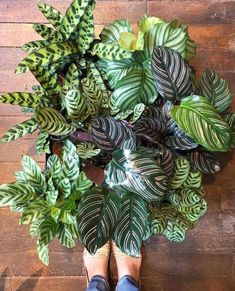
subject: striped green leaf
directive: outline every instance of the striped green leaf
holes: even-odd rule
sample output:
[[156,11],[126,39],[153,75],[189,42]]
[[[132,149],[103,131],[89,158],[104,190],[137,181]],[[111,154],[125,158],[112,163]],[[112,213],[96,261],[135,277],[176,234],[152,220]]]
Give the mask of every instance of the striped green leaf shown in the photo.
[[117,223],[119,217],[121,206],[121,202],[119,196],[116,194],[100,187],[96,187],[90,191],[86,192],[81,201],[79,206],[78,213],[79,214],[78,221],[78,225],[82,243],[91,254],[95,254],[97,250],[105,244],[110,238]]
[[91,52],[91,53],[93,56],[95,55],[99,57],[99,58],[103,58],[109,60],[113,60],[118,61],[123,59],[127,59],[132,57],[132,53],[122,48],[118,45],[115,45],[107,43],[97,43],[92,47]]
[[70,210],[62,210],[60,216],[60,221],[66,224],[76,224],[77,222],[77,211],[74,212],[76,213],[72,213],[72,211]]
[[98,63],[98,67],[103,70],[104,70],[107,76],[108,81],[111,88],[115,88],[118,82],[119,81],[129,73],[132,69],[136,69],[141,68],[141,65],[136,62],[134,58],[135,57],[133,57],[126,59],[122,59],[118,61],[110,61],[103,59],[99,60]]
[[[53,74],[41,66],[37,66],[36,68],[30,68],[31,71],[34,76],[38,81],[46,92],[50,95],[52,96],[56,95],[60,93],[61,89],[60,85],[57,83],[57,79],[56,75]],[[19,65],[19,67],[24,68],[25,66],[23,65]],[[26,67],[27,69],[27,66]]]
[[66,226],[72,235],[73,238],[79,238],[78,225],[78,223],[74,224],[70,224],[66,225]]
[[49,42],[53,41],[54,42],[62,42],[64,38],[62,34],[56,30],[43,24],[34,24],[33,27],[36,32],[43,38],[47,41]]
[[37,220],[36,220],[31,223],[29,233],[32,239],[33,238],[35,237],[38,236],[39,232],[39,228],[43,220],[41,219]]
[[53,240],[56,234],[57,228],[57,224],[53,218],[49,217],[50,218],[47,218],[40,224],[39,229],[39,240],[40,244],[42,244],[46,245],[51,241]]
[[144,155],[137,152],[132,152],[129,150],[125,149],[123,150],[118,150],[113,153],[113,157],[112,161],[108,164],[105,170],[105,181],[112,189],[120,191],[130,191],[140,196],[148,202],[160,200],[163,198],[166,193],[167,188],[168,184],[168,179],[166,175],[161,168],[156,162],[153,158]]
[[77,184],[76,190],[82,193],[83,194],[87,191],[93,186],[93,182],[89,179],[87,178],[85,173],[82,171],[79,176]]
[[97,149],[93,143],[89,142],[79,142],[77,145],[77,152],[80,158],[85,159],[87,159],[97,155],[100,153],[101,149]]
[[71,185],[78,179],[79,175],[79,163],[77,163],[77,161],[72,155],[68,154],[65,161],[63,161],[62,168],[62,177],[65,178],[69,179]]
[[71,35],[76,29],[78,24],[79,24],[87,6],[88,6],[89,1],[87,0],[74,0],[71,4],[69,8],[67,10],[60,26],[60,32],[67,38],[65,39],[69,39]]
[[24,171],[27,176],[27,182],[36,187],[42,188],[40,189],[45,190],[46,190],[46,181],[45,177],[41,171],[40,167],[37,164],[33,159],[28,156],[24,155],[22,158],[21,165],[22,163],[23,169]]
[[52,135],[56,135],[60,136],[61,135],[65,135],[76,131],[76,127],[71,125],[67,123],[66,119],[63,117],[61,113],[56,110],[52,108],[40,108],[36,114],[36,118],[40,127],[48,133]]
[[141,245],[146,231],[147,223],[147,211],[145,202],[142,198],[134,194],[130,193],[126,193],[122,198],[121,214],[120,215],[119,221],[115,229],[114,240],[116,244],[122,251],[131,256],[138,257],[140,254]]
[[48,64],[49,63],[53,63],[65,57],[76,53],[76,48],[72,42],[61,42],[59,43],[52,43],[46,47],[44,47],[36,51],[31,53],[30,55],[23,59],[16,69],[16,73],[24,72],[24,67],[26,71],[28,67],[36,70],[38,65],[42,67]]
[[188,32],[188,28],[185,24],[181,24],[178,20],[174,20],[170,22],[171,27],[176,28],[180,28],[185,32],[186,36],[186,43],[185,52],[181,55],[187,60],[192,59],[196,54],[196,50],[197,46],[195,42],[191,39]]
[[121,33],[126,32],[133,33],[130,22],[126,20],[117,20],[110,24],[104,27],[99,36],[103,43],[116,44],[118,44],[120,37]]
[[66,92],[63,97],[63,101],[67,111],[68,115],[70,118],[75,120],[77,119],[81,119],[83,120],[84,115],[87,109],[84,97],[83,96],[78,89],[74,88],[67,88]]
[[39,9],[47,19],[54,27],[55,29],[59,29],[61,24],[63,20],[63,16],[62,15],[58,10],[54,8],[50,5],[45,3],[39,3],[38,6]]
[[142,103],[146,105],[150,105],[157,99],[158,95],[154,83],[153,79],[149,71],[146,70],[132,69],[127,75],[118,82],[115,89],[113,93],[113,97],[116,105],[120,110],[133,110],[137,104]]
[[89,48],[94,39],[94,35],[95,31],[94,26],[94,19],[93,12],[95,8],[95,2],[91,3],[93,4],[87,6],[85,10],[85,12],[78,26],[78,34],[76,40],[77,46],[78,44],[78,49],[81,54],[84,54]]
[[174,174],[170,182],[170,188],[172,189],[176,189],[180,188],[187,179],[190,171],[190,164],[188,160],[184,158],[177,158],[175,161],[175,165]]
[[205,97],[194,95],[186,98],[181,102],[180,106],[174,106],[171,110],[171,115],[179,127],[188,135],[199,144],[211,151],[218,151],[222,152],[230,150],[230,134],[231,134],[229,126],[227,125],[218,113]]
[[160,23],[164,23],[165,22],[161,19],[157,17],[149,17],[146,15],[144,15],[138,22],[138,26],[140,31],[144,33],[148,30],[149,30],[149,28],[156,24]]
[[27,174],[23,171],[19,171],[14,173],[16,174],[15,175],[17,182],[27,183]]
[[58,238],[61,244],[62,245],[68,248],[72,248],[76,245],[72,234],[69,228],[66,224],[62,224],[62,222],[59,226],[58,231]]
[[0,103],[10,104],[14,105],[18,105],[22,107],[27,107],[34,108],[38,106],[40,101],[40,97],[36,94],[30,93],[13,92],[15,93],[8,93],[1,95],[0,96]]
[[173,50],[166,47],[158,47],[153,50],[152,61],[152,72],[158,92],[165,98],[173,101],[176,99],[181,99],[184,97],[189,96],[192,92],[192,88],[191,73],[190,68],[186,62],[182,58],[179,53]]
[[159,46],[163,47],[167,47],[174,50],[183,55],[185,51],[187,38],[185,32],[180,28],[174,28],[169,24],[171,23],[158,23],[154,25],[145,33],[144,38],[144,50],[147,56],[151,58],[154,48]]
[[47,201],[41,199],[37,199],[30,203],[30,205],[26,207],[20,218],[20,224],[28,224],[33,222],[34,221],[42,218],[50,213],[50,206],[47,202]]
[[189,174],[186,180],[183,184],[183,187],[188,188],[199,188],[201,187],[202,179],[202,175],[200,171],[192,169],[193,170],[190,170]]
[[213,153],[211,153],[204,149],[200,148],[191,151],[187,153],[187,157],[191,165],[191,167],[202,172],[202,173],[209,174],[214,174],[220,171],[220,165]]
[[49,253],[48,246],[40,243],[39,242],[38,240],[37,245],[37,251],[39,259],[47,266],[49,265]]
[[[98,105],[102,103],[103,96],[102,92],[93,79],[89,78],[83,78],[81,82],[82,89],[86,99],[92,103],[98,104]],[[89,109],[89,103],[88,105],[88,111]]]
[[111,117],[98,117],[93,119],[91,125],[91,131],[94,142],[98,148],[108,151],[112,151],[119,148],[126,148],[135,149],[136,144],[136,140],[134,135],[132,131],[121,122],[117,121]]
[[68,178],[65,178],[61,180],[58,184],[58,186],[57,186],[60,193],[60,194],[64,196],[64,198],[67,198],[71,193],[71,186],[70,182]]
[[81,73],[76,64],[72,63],[69,67],[64,80],[63,87],[67,88],[71,88],[71,87],[79,85],[80,81],[80,77],[79,79]]
[[36,139],[36,149],[38,154],[43,154],[45,153],[50,154],[51,152],[50,147],[49,134],[45,131],[41,129]]
[[46,196],[46,198],[47,202],[51,205],[55,205],[59,194],[58,190],[52,189],[54,190],[49,190],[45,192]]
[[16,182],[16,183],[0,185],[0,207],[4,206],[8,206],[16,204],[16,203],[27,202],[36,198],[36,195],[35,190],[31,185],[27,184],[24,182]]
[[62,167],[61,162],[58,156],[56,155],[50,155],[48,159],[47,160],[47,168],[46,175],[47,179],[50,178],[52,178],[54,184],[57,185],[61,180],[62,172]]
[[217,110],[218,112],[222,112],[229,108],[232,98],[232,94],[228,86],[228,82],[220,77],[220,76],[213,71],[208,69],[202,74],[200,81],[201,90],[201,94],[207,98],[210,102]]
[[22,48],[25,51],[31,53],[39,49],[49,45],[49,42],[46,40],[39,40],[35,41],[31,41],[23,45]]
[[226,114],[224,117],[225,120],[229,126],[231,130],[231,147],[234,148],[235,146],[235,113],[228,113],[230,114]]
[[16,140],[16,139],[32,133],[38,128],[38,124],[35,118],[32,118],[25,121],[14,126],[8,130],[0,140],[2,142],[8,142]]

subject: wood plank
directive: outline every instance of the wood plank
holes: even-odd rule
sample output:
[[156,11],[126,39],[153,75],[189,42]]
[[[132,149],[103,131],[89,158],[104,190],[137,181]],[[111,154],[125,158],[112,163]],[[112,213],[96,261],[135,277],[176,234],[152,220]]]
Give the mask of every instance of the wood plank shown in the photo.
[[[14,105],[8,104],[0,104],[0,119],[3,116],[17,116],[26,117],[26,113],[22,112],[22,107]],[[30,116],[30,114],[27,114],[27,116]]]
[[72,276],[58,277],[59,276],[53,277],[36,277],[32,275],[31,277],[13,277],[12,280],[12,286],[13,290],[22,291],[27,291],[31,290],[36,291],[74,291],[81,290],[81,291],[86,289],[86,277],[84,276],[75,276],[77,277]]
[[147,14],[152,16],[156,16],[170,21],[173,17],[181,21],[189,24],[193,23],[204,24],[226,24],[235,23],[234,13],[235,13],[235,1],[222,1],[224,2],[216,1],[154,1],[148,1],[147,8]]
[[[106,24],[118,19],[127,19],[132,22],[136,22],[140,18],[146,13],[146,1],[97,1],[95,13],[95,24]],[[29,0],[20,1],[16,0],[6,0],[0,2],[0,16],[1,22],[12,22],[17,23],[22,22],[24,23],[47,22],[46,20],[36,6],[38,2],[43,2],[45,1]],[[70,0],[55,0],[46,2],[50,4],[64,13],[67,8],[71,2]]]
[[[0,162],[0,184],[6,183],[10,183],[15,181],[15,178],[14,173],[20,170],[22,170],[22,165],[21,167],[20,161],[21,157],[16,161],[18,162]],[[45,164],[44,162],[42,163],[38,163],[42,170],[45,166]]]
[[[43,155],[39,155],[36,153],[35,146],[35,140],[33,139],[26,139],[20,138],[22,139],[18,140],[9,143],[5,143],[0,145],[0,163],[6,163],[5,167],[6,165],[7,167],[9,162],[13,162],[20,161],[23,154],[28,155],[34,159],[38,162],[43,162],[45,158],[44,157]],[[3,172],[0,171],[0,173],[4,173],[4,165],[2,169]]]

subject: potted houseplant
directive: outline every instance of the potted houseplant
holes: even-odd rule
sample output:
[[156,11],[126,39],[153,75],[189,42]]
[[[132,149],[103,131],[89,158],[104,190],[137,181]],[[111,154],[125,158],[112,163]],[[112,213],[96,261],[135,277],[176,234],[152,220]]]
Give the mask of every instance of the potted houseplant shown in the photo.
[[[12,210],[21,212],[20,223],[30,223],[30,235],[37,238],[38,257],[48,265],[48,245],[55,237],[65,247],[73,247],[78,237],[91,254],[112,238],[120,249],[132,256],[138,256],[142,242],[155,234],[166,236],[170,240],[179,242],[185,239],[186,231],[194,226],[205,213],[207,205],[202,179],[204,173],[216,174],[221,167],[212,152],[223,152],[233,149],[235,142],[235,113],[229,113],[232,95],[225,80],[211,70],[206,70],[197,81],[188,61],[196,55],[196,45],[190,37],[186,26],[176,21],[166,22],[156,17],[143,16],[138,23],[139,31],[136,37],[128,20],[118,20],[104,27],[98,39],[94,38],[93,12],[96,2],[86,0],[80,1],[74,0],[64,16],[48,4],[39,4],[39,8],[54,28],[37,23],[33,28],[45,39],[28,43],[22,48],[30,53],[16,68],[17,73],[32,72],[40,84],[33,87],[33,93],[21,92],[6,93],[0,96],[0,102],[23,106],[24,111],[34,113],[29,119],[11,128],[2,138],[1,142],[9,142],[38,130],[36,146],[38,154],[47,153],[46,169],[42,172],[31,158],[24,156],[22,160],[23,170],[16,173],[16,183],[0,185],[0,206],[10,206]],[[105,180],[101,186],[96,186],[83,172],[85,160],[105,170]],[[60,144],[62,148],[57,156],[54,152],[55,144]]]

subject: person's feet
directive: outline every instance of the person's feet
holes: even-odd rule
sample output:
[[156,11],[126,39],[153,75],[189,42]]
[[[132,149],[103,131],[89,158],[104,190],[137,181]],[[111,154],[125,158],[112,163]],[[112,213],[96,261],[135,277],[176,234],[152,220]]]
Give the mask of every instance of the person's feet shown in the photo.
[[110,242],[107,242],[102,248],[98,249],[95,255],[91,255],[85,248],[83,254],[84,265],[86,269],[88,282],[93,276],[98,275],[102,276],[107,279],[108,279],[108,267],[110,252]]
[[141,254],[139,258],[129,256],[122,252],[116,245],[112,240],[112,248],[116,262],[117,266],[118,273],[118,277],[120,280],[123,276],[128,275],[135,279],[135,280],[138,284],[139,281],[139,279],[140,269],[142,260],[142,256]]

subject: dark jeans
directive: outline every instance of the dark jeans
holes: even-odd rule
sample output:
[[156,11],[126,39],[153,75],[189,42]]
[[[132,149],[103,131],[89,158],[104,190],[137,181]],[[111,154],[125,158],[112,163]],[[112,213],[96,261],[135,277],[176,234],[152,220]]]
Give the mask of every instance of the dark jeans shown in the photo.
[[[109,283],[107,281],[104,277],[97,275],[93,277],[92,277],[90,281],[86,291],[109,291],[110,289]],[[117,284],[116,291],[138,291],[140,290],[138,285],[134,279],[130,276],[123,276],[118,282]]]

